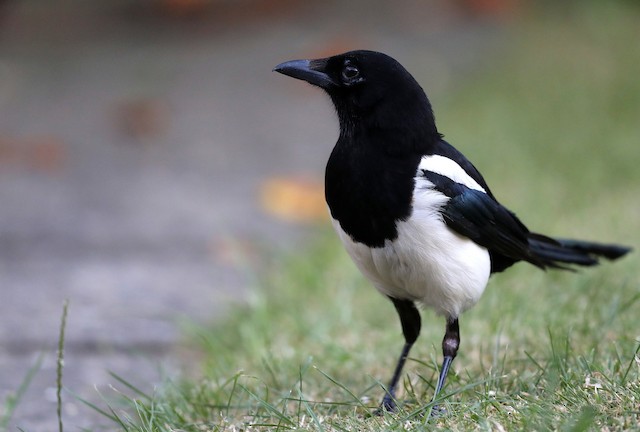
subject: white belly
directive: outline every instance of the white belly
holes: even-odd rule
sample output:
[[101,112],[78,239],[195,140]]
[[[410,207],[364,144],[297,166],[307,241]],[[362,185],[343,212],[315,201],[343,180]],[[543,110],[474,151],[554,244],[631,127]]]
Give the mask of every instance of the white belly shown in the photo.
[[333,220],[333,224],[349,254],[359,269],[381,293],[395,298],[412,300],[432,308],[439,314],[449,317],[456,317],[477,303],[487,284],[490,274],[490,258],[487,250],[448,228],[436,210],[448,199],[438,192],[430,189],[417,189],[418,196],[414,196],[414,208],[410,219],[397,223],[398,237],[393,241],[387,240],[383,247],[371,248],[361,243],[354,242],[342,229],[338,221]]

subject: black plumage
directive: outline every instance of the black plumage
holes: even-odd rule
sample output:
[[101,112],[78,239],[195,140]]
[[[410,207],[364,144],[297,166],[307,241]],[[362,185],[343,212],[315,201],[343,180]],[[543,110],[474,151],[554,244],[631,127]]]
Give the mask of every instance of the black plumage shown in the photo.
[[498,202],[480,173],[461,153],[443,139],[436,126],[430,102],[419,84],[396,60],[384,54],[371,51],[353,51],[323,59],[289,61],[276,66],[276,71],[308,82],[325,90],[335,106],[340,124],[340,135],[326,166],[325,193],[335,228],[356,265],[378,290],[390,298],[400,317],[405,344],[382,403],[382,410],[395,410],[395,391],[407,356],[420,331],[421,322],[416,303],[431,307],[446,318],[446,330],[442,345],[444,358],[434,396],[441,390],[451,363],[456,356],[460,340],[458,316],[477,302],[491,274],[502,271],[519,261],[528,262],[540,268],[570,269],[572,265],[589,266],[597,264],[600,257],[615,259],[629,252],[630,248],[578,240],[556,239],[532,232],[510,211]]

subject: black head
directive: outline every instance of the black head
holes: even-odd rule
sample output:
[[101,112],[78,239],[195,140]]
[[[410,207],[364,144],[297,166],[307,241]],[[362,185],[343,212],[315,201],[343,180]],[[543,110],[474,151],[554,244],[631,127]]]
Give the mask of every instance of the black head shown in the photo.
[[330,96],[338,112],[342,128],[355,126],[365,121],[368,128],[372,125],[385,126],[396,129],[405,126],[436,136],[437,132],[430,104],[426,95],[418,83],[404,67],[394,59],[380,52],[359,50],[353,51],[322,59],[289,61],[276,66],[275,71],[308,82],[325,90]]

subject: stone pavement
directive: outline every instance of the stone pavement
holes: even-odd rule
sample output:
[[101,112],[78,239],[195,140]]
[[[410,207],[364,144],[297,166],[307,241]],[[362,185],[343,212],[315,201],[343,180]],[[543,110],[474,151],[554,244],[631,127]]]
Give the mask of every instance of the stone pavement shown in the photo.
[[297,2],[290,0],[248,0],[240,2],[87,2],[72,0],[52,3],[27,0],[0,4],[0,340],[0,408],[16,390],[41,353],[44,361],[9,423],[9,430],[43,431],[57,430],[55,395],[55,353],[64,298],[70,301],[65,354],[63,416],[66,430],[97,429],[110,423],[77,400],[71,393],[103,405],[100,396],[114,397],[112,371],[150,392],[162,376],[190,366],[181,355],[179,321],[185,319],[206,323],[222,316],[232,301],[239,301],[249,288],[245,270],[229,259],[228,250],[246,246],[271,251],[305,242],[305,226],[291,225],[265,214],[259,204],[260,185],[273,175],[304,175],[319,179],[336,136],[336,123],[329,101],[303,85],[270,72],[281,61],[363,47],[390,52],[415,73],[431,94],[441,97],[497,43],[496,25],[463,13],[445,1],[407,2]]

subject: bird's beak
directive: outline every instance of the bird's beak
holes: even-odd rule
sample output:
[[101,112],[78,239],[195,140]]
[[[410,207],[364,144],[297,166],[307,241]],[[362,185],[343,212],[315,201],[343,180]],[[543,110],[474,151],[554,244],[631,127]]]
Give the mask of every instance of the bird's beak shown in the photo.
[[288,76],[305,81],[311,84],[326,89],[327,89],[338,84],[325,72],[327,61],[326,59],[317,59],[315,60],[295,60],[282,63],[276,66],[273,70]]

